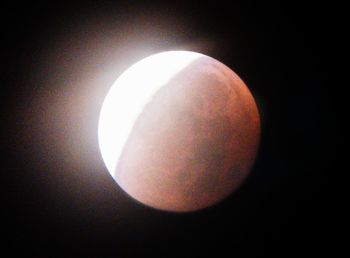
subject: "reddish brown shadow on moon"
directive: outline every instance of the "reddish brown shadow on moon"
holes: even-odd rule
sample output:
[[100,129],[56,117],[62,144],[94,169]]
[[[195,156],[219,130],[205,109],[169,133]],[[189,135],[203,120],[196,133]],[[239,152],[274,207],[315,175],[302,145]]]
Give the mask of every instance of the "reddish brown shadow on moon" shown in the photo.
[[205,56],[193,62],[175,76],[165,85],[159,89],[136,120],[115,171],[115,177],[120,186],[131,196],[142,203],[158,209],[179,212],[199,210],[210,206],[225,198],[240,185],[249,172],[253,164],[259,143],[260,123],[258,111],[254,99],[242,80],[232,70],[216,60]]

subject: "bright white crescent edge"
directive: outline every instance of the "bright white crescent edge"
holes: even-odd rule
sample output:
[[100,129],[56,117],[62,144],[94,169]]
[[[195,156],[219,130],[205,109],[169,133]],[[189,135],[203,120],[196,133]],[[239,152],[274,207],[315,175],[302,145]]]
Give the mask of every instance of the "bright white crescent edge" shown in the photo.
[[114,178],[114,172],[117,166],[118,162],[135,121],[142,111],[147,103],[151,101],[154,94],[174,76],[187,66],[197,59],[204,56],[199,53],[187,51],[168,51],[152,55],[141,60],[133,65],[124,72],[114,83],[106,96],[101,109],[98,127],[98,138],[100,150],[105,164],[110,173]]

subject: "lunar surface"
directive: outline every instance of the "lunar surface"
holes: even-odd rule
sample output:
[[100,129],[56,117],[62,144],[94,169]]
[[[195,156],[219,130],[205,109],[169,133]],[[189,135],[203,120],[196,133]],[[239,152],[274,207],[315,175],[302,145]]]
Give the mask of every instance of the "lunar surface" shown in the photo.
[[99,124],[99,142],[103,158],[110,173],[123,190],[139,202],[157,209],[178,212],[194,211],[214,205],[236,190],[248,174],[254,162],[259,142],[260,124],[258,111],[253,97],[244,82],[229,68],[215,59],[198,53],[185,51],[170,51],[151,56],[140,61],[130,68],[115,82],[107,96],[102,108]]

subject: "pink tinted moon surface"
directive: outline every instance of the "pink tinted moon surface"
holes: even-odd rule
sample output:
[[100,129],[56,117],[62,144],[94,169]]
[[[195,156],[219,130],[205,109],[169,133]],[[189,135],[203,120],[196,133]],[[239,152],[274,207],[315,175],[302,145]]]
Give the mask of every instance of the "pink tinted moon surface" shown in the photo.
[[176,74],[164,85],[157,90],[137,118],[128,137],[113,175],[120,186],[131,196],[143,204],[162,210],[178,212],[194,211],[208,207],[219,202],[235,190],[247,176],[253,164],[259,143],[260,123],[257,107],[253,97],[244,82],[230,69],[220,62],[210,57],[202,55]]

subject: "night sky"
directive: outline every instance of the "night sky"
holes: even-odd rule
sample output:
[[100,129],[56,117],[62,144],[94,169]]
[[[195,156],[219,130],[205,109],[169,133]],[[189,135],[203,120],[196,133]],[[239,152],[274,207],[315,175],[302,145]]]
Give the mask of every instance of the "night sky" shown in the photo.
[[[334,254],[339,249],[335,239],[338,217],[338,211],[334,192],[340,172],[335,165],[337,154],[337,140],[331,138],[331,126],[340,124],[335,112],[334,83],[330,71],[334,66],[332,59],[336,48],[335,23],[331,16],[336,14],[336,7],[318,3],[306,5],[303,1],[294,1],[289,4],[228,4],[221,1],[172,3],[167,1],[140,3],[136,1],[89,1],[77,3],[47,1],[43,3],[9,4],[2,7],[1,26],[3,65],[2,73],[1,116],[2,125],[1,146],[3,159],[1,173],[1,247],[2,257],[111,257],[185,257],[201,257],[208,255],[212,257],[273,256],[279,257],[309,255]],[[128,67],[143,57],[166,50],[191,50],[214,57],[233,69],[247,84],[255,98],[261,115],[261,142],[256,162],[248,178],[234,194],[217,205],[202,211],[181,214],[159,211],[139,204],[126,195],[113,180],[105,167],[98,148],[97,133],[98,117],[103,100],[113,82]]]

